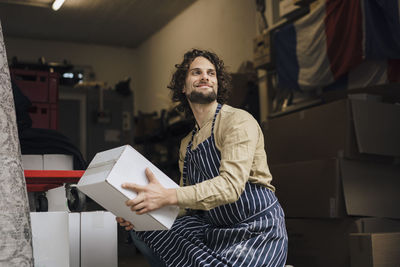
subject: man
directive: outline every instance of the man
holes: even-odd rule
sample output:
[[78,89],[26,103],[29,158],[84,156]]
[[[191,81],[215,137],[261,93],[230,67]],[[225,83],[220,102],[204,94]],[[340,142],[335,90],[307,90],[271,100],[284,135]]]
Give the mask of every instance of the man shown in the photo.
[[[175,189],[167,189],[162,187],[152,173],[147,168],[146,173],[150,183],[146,186],[125,183],[123,186],[138,193],[137,197],[126,202],[136,214],[143,214],[167,205],[177,205],[187,210],[187,215],[177,219],[169,231],[136,232],[137,236],[148,245],[163,262],[168,266],[284,266],[287,252],[287,236],[284,221],[284,214],[274,194],[274,188],[271,184],[272,178],[267,164],[262,131],[253,117],[246,112],[223,104],[226,100],[230,79],[225,70],[223,62],[213,53],[196,49],[186,53],[182,63],[178,64],[169,87],[173,92],[173,101],[179,102],[178,108],[195,119],[196,125],[192,132],[182,140],[180,151],[181,188]],[[132,229],[131,223],[117,217],[118,222],[128,230]]]

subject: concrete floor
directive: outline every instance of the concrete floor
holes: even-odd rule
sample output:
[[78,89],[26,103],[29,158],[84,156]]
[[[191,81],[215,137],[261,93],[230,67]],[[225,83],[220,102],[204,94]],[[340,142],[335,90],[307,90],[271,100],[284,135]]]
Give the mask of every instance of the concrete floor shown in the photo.
[[133,244],[128,242],[128,232],[127,232],[120,227],[118,227],[118,267],[150,267],[149,263],[147,261],[140,252],[140,251],[137,250]]
[[137,253],[138,254],[127,257],[119,257],[118,260],[118,267],[150,267],[150,266],[146,260],[142,255]]

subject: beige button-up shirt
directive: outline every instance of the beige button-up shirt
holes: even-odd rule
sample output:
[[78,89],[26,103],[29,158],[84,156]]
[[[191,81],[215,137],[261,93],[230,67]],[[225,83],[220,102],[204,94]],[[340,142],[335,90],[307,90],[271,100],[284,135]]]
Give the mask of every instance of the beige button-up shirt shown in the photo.
[[[194,185],[183,186],[177,189],[178,205],[182,208],[209,210],[218,206],[234,202],[238,199],[244,190],[247,181],[267,187],[274,191],[275,189],[271,184],[272,177],[268,167],[266,153],[264,147],[264,140],[262,131],[257,122],[250,114],[245,111],[231,107],[227,105],[223,105],[216,119],[214,133],[217,148],[221,151],[220,175],[213,178]],[[192,149],[194,149],[211,135],[212,123],[215,110],[208,114],[207,121],[202,128],[198,130],[193,139]],[[183,167],[187,146],[191,139],[193,133],[190,133],[181,141],[179,163],[181,174],[180,184],[182,185],[182,179]]]

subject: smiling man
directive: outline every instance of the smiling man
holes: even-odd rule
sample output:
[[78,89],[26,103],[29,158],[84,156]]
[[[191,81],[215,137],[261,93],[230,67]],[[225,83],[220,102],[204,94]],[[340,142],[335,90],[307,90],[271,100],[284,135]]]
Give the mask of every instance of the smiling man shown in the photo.
[[[186,215],[177,219],[169,231],[133,232],[134,240],[138,238],[148,246],[160,262],[153,264],[159,266],[284,266],[287,253],[287,238],[283,211],[274,193],[275,189],[271,184],[272,177],[268,168],[262,132],[256,120],[248,113],[225,104],[230,85],[230,77],[225,70],[223,61],[216,55],[208,51],[194,49],[186,53],[181,64],[176,65],[176,71],[169,86],[173,93],[172,100],[179,103],[178,108],[196,121],[195,128],[181,142],[179,163],[181,174],[181,187],[177,189],[167,189],[162,187],[150,171],[145,170],[150,183],[145,187],[127,183],[122,186],[138,193],[137,198],[127,201],[133,212],[143,214],[167,205],[177,205],[186,210]],[[132,229],[131,223],[121,218],[117,218],[118,222],[128,230]]]
[[208,104],[216,101],[217,97],[218,82],[215,68],[210,61],[203,57],[198,57],[194,59],[191,65],[192,69],[189,69],[189,73],[187,77],[185,86],[182,92],[188,97],[189,103],[196,104]]

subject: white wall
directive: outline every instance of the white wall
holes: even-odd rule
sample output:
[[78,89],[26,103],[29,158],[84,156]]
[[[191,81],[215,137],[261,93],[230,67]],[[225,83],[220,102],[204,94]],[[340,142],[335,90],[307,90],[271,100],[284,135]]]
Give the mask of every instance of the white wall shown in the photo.
[[9,59],[16,55],[20,61],[29,61],[36,62],[40,56],[44,56],[48,62],[61,62],[65,59],[75,65],[92,66],[97,80],[106,82],[112,87],[120,80],[128,76],[132,77],[131,87],[134,91],[135,96],[134,111],[150,112],[159,111],[164,108],[169,108],[171,104],[169,92],[167,87],[174,69],[175,64],[181,62],[184,53],[191,48],[199,48],[211,50],[218,54],[224,61],[229,71],[236,72],[243,61],[252,60],[253,40],[256,34],[256,8],[254,0],[198,0],[136,49],[131,49],[106,46],[13,38],[4,38]]
[[229,71],[236,72],[242,62],[253,59],[253,39],[256,34],[256,8],[254,0],[199,0],[191,6],[141,45],[137,50],[138,68],[139,76],[134,77],[135,89],[135,110],[140,110],[144,112],[150,112],[170,107],[170,96],[167,87],[174,69],[174,65],[181,62],[185,52],[192,48],[199,48],[212,50],[223,59]]
[[[37,40],[16,38],[7,38],[6,36],[5,41],[7,56],[10,61],[13,56],[17,56],[18,60],[22,62],[38,62],[39,57],[44,56],[47,62],[61,62],[65,59],[72,64],[76,66],[91,66],[96,76],[96,80],[106,82],[110,87],[114,87],[117,82],[129,76],[133,79],[137,75],[135,69],[137,65],[135,51],[131,49],[108,46],[93,45],[62,42]],[[133,82],[130,87],[133,88]]]

